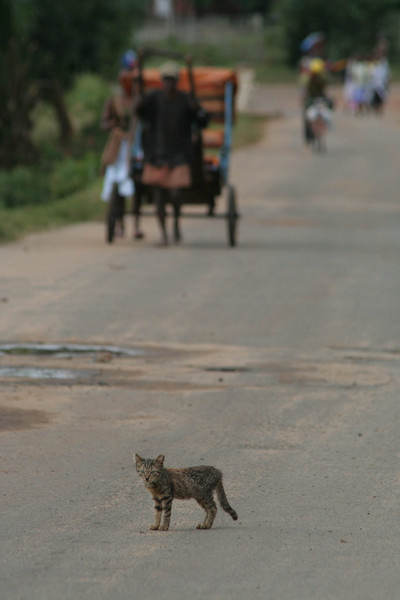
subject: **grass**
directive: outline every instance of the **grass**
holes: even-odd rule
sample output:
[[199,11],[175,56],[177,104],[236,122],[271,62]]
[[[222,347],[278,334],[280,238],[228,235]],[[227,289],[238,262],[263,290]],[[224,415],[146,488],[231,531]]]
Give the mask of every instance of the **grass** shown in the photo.
[[[206,65],[233,68],[239,63],[244,61],[247,63],[259,60],[260,55],[263,51],[264,44],[261,34],[255,34],[252,32],[243,32],[239,35],[235,32],[229,34],[223,29],[220,31],[216,31],[214,36],[217,40],[207,42],[203,40],[195,39],[191,42],[185,41],[173,35],[164,38],[160,40],[154,40],[149,44],[144,44],[144,46],[150,45],[152,48],[178,52],[183,56],[190,55],[192,58],[194,66],[199,65]],[[154,56],[147,59],[144,66],[158,66],[164,62],[166,58]],[[220,43],[221,34],[224,38],[224,44]]]
[[390,66],[391,70],[391,78],[393,82],[398,83],[400,82],[400,61],[392,63],[391,64]]
[[16,209],[2,209],[0,224],[0,242],[10,242],[26,234],[81,222],[103,219],[105,208],[104,204],[100,199],[100,190],[101,184],[100,179],[87,188],[70,196],[54,202],[42,205],[27,206]]
[[[208,43],[197,41],[191,43],[183,41],[174,36],[170,36],[158,41],[153,41],[149,46],[179,52],[183,55],[191,55],[194,65],[208,65],[221,66],[233,69],[241,65],[245,65],[254,68],[256,80],[261,83],[296,83],[297,75],[296,69],[289,67],[285,61],[281,31],[271,27],[264,32],[236,32],[234,36],[230,33],[227,39],[225,31],[224,44]],[[164,62],[166,58],[153,57],[146,60],[145,67],[157,67]]]
[[234,150],[258,143],[264,137],[266,126],[268,120],[265,116],[254,115],[246,113],[238,115],[233,135],[233,148]]
[[276,62],[272,63],[258,63],[254,65],[255,78],[258,83],[265,84],[273,84],[288,83],[293,84],[297,83],[298,77],[298,72],[294,69],[282,62]]

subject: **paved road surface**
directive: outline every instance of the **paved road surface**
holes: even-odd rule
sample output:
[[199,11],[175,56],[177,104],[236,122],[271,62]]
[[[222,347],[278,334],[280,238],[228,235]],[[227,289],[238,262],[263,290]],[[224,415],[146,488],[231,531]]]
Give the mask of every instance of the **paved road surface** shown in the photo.
[[[107,247],[102,224],[92,223],[34,236],[0,248],[0,341],[105,344],[140,350],[138,356],[120,356],[107,349],[72,357],[20,354],[0,356],[1,536],[1,597],[9,600],[146,599],[175,600],[208,598],[244,600],[397,599],[400,591],[399,512],[400,269],[399,136],[400,116],[392,93],[392,107],[382,120],[337,114],[326,156],[314,156],[301,143],[296,91],[286,86],[258,90],[251,101],[253,111],[283,111],[283,117],[270,123],[261,145],[234,154],[232,168],[242,214],[238,248],[227,248],[224,220],[185,220],[183,246],[156,249],[157,230],[152,220],[145,221],[146,241],[139,243],[126,239]],[[132,451],[151,457],[164,452],[168,466],[213,464],[223,469],[228,499],[240,515],[237,523],[220,510],[212,531],[194,530],[202,512],[194,502],[174,503],[170,532],[149,532],[153,503],[132,469]],[[6,376],[20,367],[51,370],[65,379],[42,380]]]

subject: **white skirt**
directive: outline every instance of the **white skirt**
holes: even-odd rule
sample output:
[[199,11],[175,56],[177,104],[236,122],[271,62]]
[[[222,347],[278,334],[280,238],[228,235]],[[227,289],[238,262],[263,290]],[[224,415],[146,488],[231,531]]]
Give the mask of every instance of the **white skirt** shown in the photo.
[[129,174],[129,152],[130,146],[126,140],[123,140],[120,145],[118,155],[114,163],[106,168],[101,196],[102,201],[108,202],[110,199],[114,183],[118,183],[118,192],[121,197],[128,197],[133,195],[135,190],[133,181]]

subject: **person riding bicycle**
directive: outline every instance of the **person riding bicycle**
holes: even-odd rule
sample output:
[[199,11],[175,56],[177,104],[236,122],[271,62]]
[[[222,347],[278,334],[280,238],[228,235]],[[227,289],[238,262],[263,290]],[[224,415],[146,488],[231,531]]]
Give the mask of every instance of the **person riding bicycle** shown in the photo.
[[[326,94],[327,81],[326,74],[326,69],[324,60],[319,58],[314,58],[310,63],[308,80],[305,87],[303,114],[304,118],[304,131],[306,143],[310,143],[314,138],[309,116],[310,115],[309,110],[314,104],[317,98],[324,99],[327,111],[333,108],[333,102]],[[326,112],[326,116],[328,117],[328,112]]]

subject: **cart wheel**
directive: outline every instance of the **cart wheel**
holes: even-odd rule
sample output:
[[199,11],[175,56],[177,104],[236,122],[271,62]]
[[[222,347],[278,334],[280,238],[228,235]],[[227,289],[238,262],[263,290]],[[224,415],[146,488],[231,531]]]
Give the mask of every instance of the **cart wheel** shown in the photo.
[[114,184],[111,196],[109,203],[107,214],[106,230],[107,242],[112,243],[114,239],[117,215],[118,205],[117,207],[118,201],[118,189],[116,184]]
[[228,186],[227,207],[227,214],[228,240],[228,244],[232,247],[236,245],[236,227],[237,223],[238,215],[236,208],[236,196],[234,188],[232,186]]

